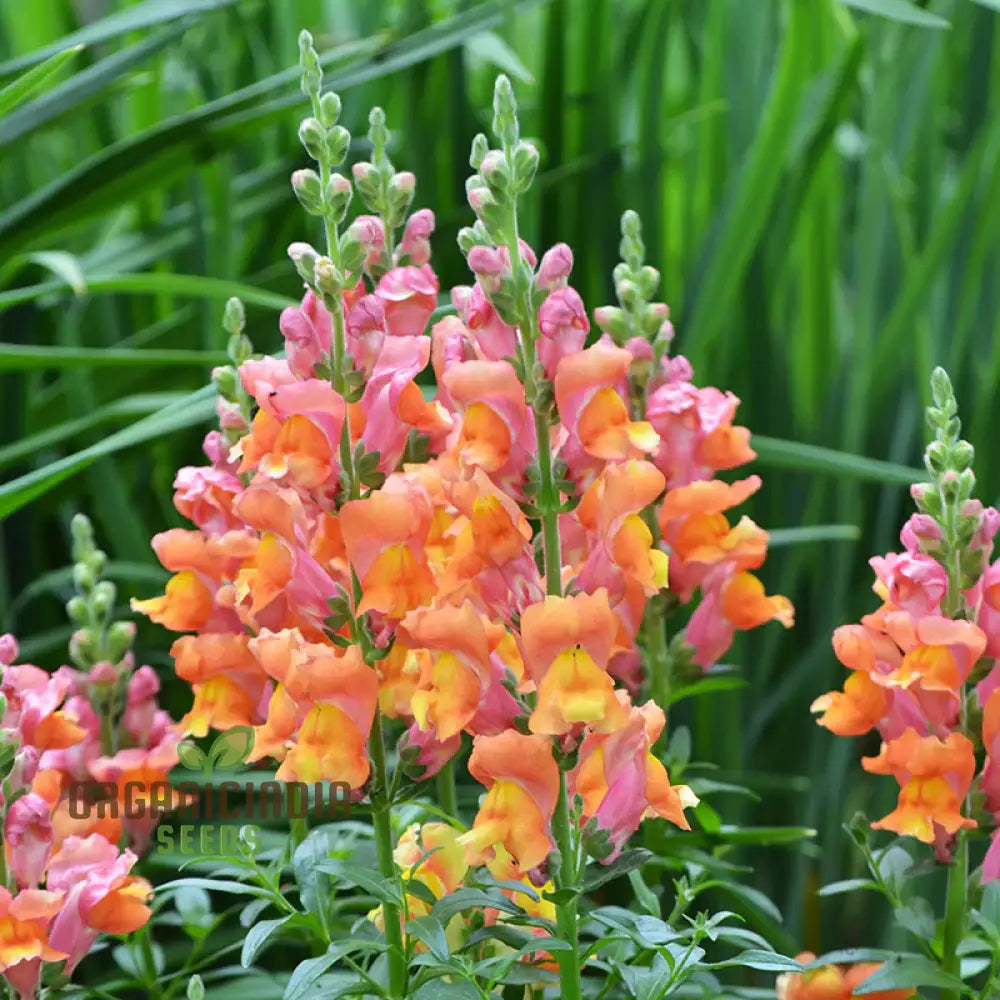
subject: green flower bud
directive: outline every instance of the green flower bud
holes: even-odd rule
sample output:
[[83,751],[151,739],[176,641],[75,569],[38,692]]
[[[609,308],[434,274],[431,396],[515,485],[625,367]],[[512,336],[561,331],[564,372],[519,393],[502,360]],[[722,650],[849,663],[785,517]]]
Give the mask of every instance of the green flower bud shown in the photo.
[[342,109],[342,104],[341,99],[337,93],[333,92],[328,92],[323,94],[320,100],[320,119],[323,125],[329,130],[338,123]]
[[94,538],[92,524],[85,514],[77,513],[71,521],[71,532],[75,547],[80,549],[79,556],[74,551],[74,558],[79,559],[87,552],[94,548]]
[[66,605],[66,611],[71,623],[80,626],[87,624],[89,620],[89,607],[86,601],[80,596],[75,596],[68,601]]
[[931,475],[936,478],[941,476],[948,469],[948,450],[944,444],[940,441],[932,441],[927,447],[925,455],[925,463]]
[[974,459],[974,449],[972,445],[963,440],[959,440],[952,448],[951,461],[951,467],[960,472],[967,469],[971,466]]
[[95,586],[91,594],[91,606],[96,616],[102,619],[106,617],[113,606],[116,595],[116,586],[109,581],[100,581]]
[[369,114],[369,129],[368,136],[376,152],[381,152],[384,148],[388,141],[388,132],[386,128],[386,121],[385,114],[382,108],[376,106],[372,108]]
[[301,88],[304,94],[311,97],[318,95],[322,84],[322,71],[317,53],[314,47],[312,35],[304,29],[299,36],[301,79]]
[[226,303],[222,322],[223,328],[228,334],[235,335],[242,333],[246,324],[245,309],[241,300],[237,297],[232,297]]
[[300,276],[309,284],[313,284],[315,280],[315,265],[319,255],[315,249],[307,243],[295,242],[290,245],[287,252]]
[[493,105],[494,109],[493,132],[506,148],[515,146],[519,138],[516,100],[511,83],[506,75],[500,74],[496,80]]
[[104,573],[107,563],[107,558],[106,553],[99,549],[95,548],[84,556],[80,561],[84,563],[91,571],[95,578],[100,578]]
[[84,562],[79,562],[74,565],[73,570],[73,575],[74,585],[78,591],[89,592],[93,587],[96,582],[96,578],[92,570]]
[[520,192],[528,191],[536,175],[540,159],[538,150],[533,144],[523,141],[518,143],[514,150],[514,169],[517,187]]
[[353,195],[353,188],[349,180],[339,173],[334,173],[330,178],[326,188],[324,200],[327,218],[339,223],[345,218]]
[[316,118],[308,117],[301,122],[298,133],[301,144],[312,159],[318,162],[323,161],[328,155],[327,139],[326,130]]
[[239,367],[250,358],[253,352],[252,341],[244,334],[235,334],[230,337],[227,346],[227,354],[235,366]]
[[316,287],[321,293],[335,298],[340,295],[342,288],[342,275],[329,258],[325,256],[318,258],[315,268]]
[[469,163],[472,169],[479,171],[482,162],[489,150],[489,144],[485,135],[480,133],[475,136],[472,144]]
[[233,367],[216,367],[212,373],[212,381],[219,395],[225,400],[232,403],[237,402],[239,398],[240,380],[238,374]]
[[361,271],[365,258],[365,249],[361,242],[355,239],[345,238],[340,242],[340,254],[342,269],[353,274]]
[[660,272],[655,268],[647,265],[641,268],[638,275],[638,284],[641,296],[648,301],[655,294],[660,282]]
[[347,156],[350,147],[351,137],[350,132],[344,127],[338,125],[330,128],[327,134],[326,139],[329,158],[332,165],[340,165]]
[[205,996],[205,990],[202,979],[199,975],[195,974],[190,977],[187,986],[187,1000],[204,1000]]
[[134,623],[122,621],[116,621],[111,624],[107,633],[107,641],[110,660],[114,663],[120,662],[131,649],[136,632]]
[[302,169],[294,172],[292,176],[292,186],[295,194],[303,208],[311,215],[320,216],[324,214],[323,194],[320,177],[316,172],[310,169]]

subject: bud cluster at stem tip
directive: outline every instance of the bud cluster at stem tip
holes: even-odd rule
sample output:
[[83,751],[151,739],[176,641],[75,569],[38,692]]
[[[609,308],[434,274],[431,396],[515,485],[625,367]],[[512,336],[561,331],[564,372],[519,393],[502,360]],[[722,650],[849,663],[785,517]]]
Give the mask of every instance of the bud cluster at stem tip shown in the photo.
[[927,420],[934,437],[927,447],[924,459],[930,482],[916,484],[910,489],[919,512],[932,518],[941,528],[940,538],[930,543],[933,551],[927,551],[947,570],[949,581],[948,601],[950,614],[960,614],[963,592],[975,585],[985,568],[982,551],[973,542],[980,529],[983,517],[983,506],[973,498],[975,476],[972,467],[974,447],[960,437],[961,427],[954,390],[947,374],[941,367],[932,373],[931,383],[933,404],[927,408]]

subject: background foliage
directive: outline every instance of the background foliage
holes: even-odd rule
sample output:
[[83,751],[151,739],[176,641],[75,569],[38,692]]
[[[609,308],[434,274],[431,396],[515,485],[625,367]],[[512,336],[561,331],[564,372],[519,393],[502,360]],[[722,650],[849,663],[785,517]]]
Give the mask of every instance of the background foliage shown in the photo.
[[[841,822],[857,808],[876,814],[871,783],[847,778],[862,747],[833,739],[809,720],[808,703],[841,680],[828,633],[874,606],[866,557],[892,548],[921,449],[921,408],[931,367],[946,364],[956,383],[986,502],[996,501],[1000,469],[991,447],[1000,370],[996,273],[1000,265],[1000,0],[416,0],[36,0],[0,5],[0,85],[76,43],[26,102],[0,119],[0,561],[0,629],[19,633],[26,657],[56,665],[67,636],[60,605],[68,593],[68,520],[80,508],[93,517],[124,593],[151,594],[163,577],[148,547],[151,534],[180,522],[170,506],[172,473],[196,458],[213,406],[208,371],[224,359],[220,306],[231,293],[244,296],[257,349],[278,348],[277,311],[299,293],[283,248],[306,235],[286,179],[301,162],[295,130],[303,108],[295,66],[299,27],[313,30],[352,131],[362,136],[368,107],[384,105],[395,136],[393,160],[418,174],[418,204],[438,214],[435,261],[444,286],[467,279],[454,235],[469,220],[463,189],[471,138],[488,125],[492,81],[498,67],[516,79],[525,131],[544,152],[529,241],[538,248],[565,239],[576,251],[575,284],[591,308],[610,300],[621,210],[640,211],[650,260],[662,269],[682,352],[694,360],[698,380],[731,389],[742,398],[741,421],[753,429],[766,485],[751,514],[776,532],[766,582],[798,605],[798,628],[787,636],[774,629],[736,648],[747,686],[706,700],[671,722],[691,724],[695,757],[757,789],[759,805],[732,798],[722,820],[807,825],[819,831],[813,846],[753,853],[756,885],[778,899],[794,941],[814,948],[878,942],[885,915],[839,897],[818,903],[816,887],[857,872]],[[166,667],[166,638],[150,630],[142,646],[148,661]]]

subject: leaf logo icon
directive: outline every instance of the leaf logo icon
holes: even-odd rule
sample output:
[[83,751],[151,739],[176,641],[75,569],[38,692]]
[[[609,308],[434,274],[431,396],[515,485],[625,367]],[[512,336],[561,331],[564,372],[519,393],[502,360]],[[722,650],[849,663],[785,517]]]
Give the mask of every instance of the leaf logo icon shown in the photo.
[[217,770],[230,770],[238,767],[246,762],[253,748],[254,742],[254,729],[250,726],[235,726],[219,735],[206,753],[192,742],[184,741],[178,744],[177,751],[180,762],[187,770],[200,771],[206,776],[210,776]]

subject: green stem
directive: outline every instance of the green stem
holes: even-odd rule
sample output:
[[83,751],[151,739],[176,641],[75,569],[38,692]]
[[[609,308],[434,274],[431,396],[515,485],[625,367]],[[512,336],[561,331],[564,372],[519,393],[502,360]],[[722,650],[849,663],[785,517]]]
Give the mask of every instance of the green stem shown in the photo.
[[[968,853],[968,843],[963,831],[959,831],[955,853],[948,874],[942,961],[944,971],[956,977],[960,977],[961,957],[958,950],[963,938],[967,913]],[[960,989],[941,991],[942,1000],[961,1000],[962,993]]]
[[449,761],[439,773],[437,779],[438,798],[441,809],[450,816],[458,818],[458,810],[456,784],[453,759]]
[[[393,855],[393,839],[391,823],[391,801],[386,795],[388,782],[381,714],[377,709],[373,723],[369,743],[374,772],[373,819],[378,865],[381,875],[399,885],[399,874]],[[395,1000],[402,1000],[407,994],[407,970],[399,906],[392,903],[383,903],[383,913],[389,964],[389,996]]]
[[577,906],[578,894],[576,856],[568,804],[568,791],[565,773],[560,769],[560,791],[553,819],[553,831],[561,859],[557,882],[558,890],[573,890],[573,896],[557,905],[557,923],[561,938],[571,946],[570,950],[558,952],[558,960],[560,968],[561,996],[566,1000],[581,1000],[581,986]]
[[669,709],[671,686],[669,651],[664,624],[665,612],[664,603],[659,594],[647,604],[644,634],[646,645],[645,651],[649,673],[650,687],[650,695],[656,704],[660,706],[666,715]]
[[549,421],[548,414],[536,412],[534,416],[536,432],[540,485],[539,501],[543,542],[546,590],[549,595],[560,596],[562,567],[557,507],[559,503],[558,489],[554,483]]

